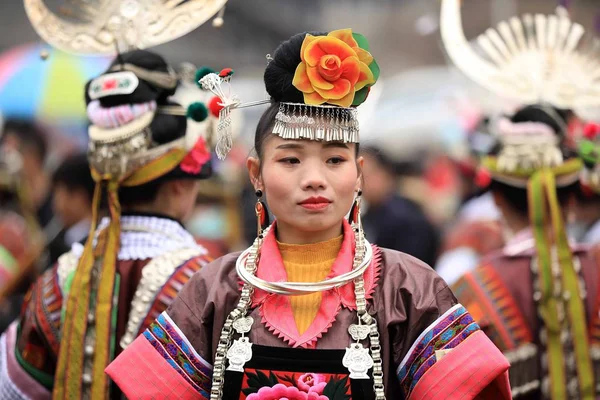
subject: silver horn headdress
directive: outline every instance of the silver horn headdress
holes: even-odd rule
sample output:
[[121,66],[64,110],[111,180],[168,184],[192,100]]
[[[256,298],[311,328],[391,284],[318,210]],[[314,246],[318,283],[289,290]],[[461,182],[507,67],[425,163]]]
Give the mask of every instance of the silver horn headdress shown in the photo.
[[[72,2],[67,13],[77,16],[78,21],[53,13],[44,0],[24,0],[25,10],[36,32],[49,44],[66,52],[92,54],[115,54],[116,44],[122,52],[134,48],[145,49],[169,42],[194,30],[223,9],[228,0],[97,0]],[[217,17],[215,26],[222,24],[222,16]]]
[[496,28],[490,28],[480,35],[473,44],[468,41],[463,31],[460,0],[443,0],[441,11],[441,34],[446,51],[452,62],[466,75],[481,86],[500,96],[516,100],[523,104],[547,103],[559,108],[579,110],[583,111],[600,107],[600,44],[597,39],[587,41],[583,26],[572,21],[564,8],[559,7],[555,15],[527,14],[500,22]]

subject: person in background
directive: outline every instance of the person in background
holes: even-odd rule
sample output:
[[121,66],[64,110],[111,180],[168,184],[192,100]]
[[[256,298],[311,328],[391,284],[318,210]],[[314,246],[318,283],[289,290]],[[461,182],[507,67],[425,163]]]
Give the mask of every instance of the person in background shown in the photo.
[[589,123],[584,128],[584,135],[579,144],[579,153],[584,163],[584,167],[581,178],[581,188],[578,192],[577,200],[574,207],[574,213],[575,219],[573,232],[576,236],[579,242],[591,245],[600,245],[600,124],[594,123]]
[[19,152],[10,147],[0,147],[0,332],[4,331],[8,326],[19,314],[25,293],[28,287],[48,263],[47,253],[45,249],[46,241],[38,224],[22,174],[22,158]]
[[484,256],[479,267],[467,273],[452,286],[454,292],[486,333],[511,362],[510,379],[514,397],[521,399],[582,399],[595,398],[596,391],[594,371],[599,372],[598,358],[590,358],[593,341],[588,335],[599,327],[597,298],[600,261],[595,253],[569,242],[565,228],[565,214],[579,187],[581,160],[565,144],[567,113],[543,104],[523,107],[511,117],[499,120],[497,130],[498,144],[481,162],[491,172],[490,190],[505,222],[509,237],[503,248]]
[[436,261],[439,248],[439,236],[435,227],[430,221],[420,206],[413,201],[400,195],[397,188],[396,163],[380,149],[368,146],[362,149],[362,154],[365,160],[363,169],[364,191],[363,196],[367,204],[367,210],[363,217],[363,222],[366,235],[371,241],[382,247],[389,248],[409,254],[431,265]]
[[89,233],[92,217],[92,204],[95,184],[90,171],[89,162],[86,154],[77,154],[69,156],[61,163],[52,176],[53,206],[54,213],[65,228],[48,244],[51,264],[57,261],[59,256],[69,251],[74,243],[84,243]]
[[572,221],[569,231],[579,243],[592,245],[596,244],[600,244],[600,195],[583,187],[576,195],[576,200],[573,209],[573,215],[574,221]]
[[[211,154],[204,135],[207,131],[191,130],[188,116],[198,122],[205,120],[208,115],[205,104],[197,101],[189,110],[171,100],[180,82],[180,77],[160,55],[146,50],[135,50],[117,56],[105,72],[88,83],[85,90],[88,116],[90,120],[88,154],[93,177],[96,184],[92,206],[93,235],[87,238],[85,246],[75,244],[70,251],[60,256],[56,265],[42,274],[27,293],[20,317],[0,337],[0,360],[11,360],[0,367],[0,393],[12,399],[85,399],[121,399],[121,395],[103,372],[108,363],[134,340],[152,320],[169,306],[185,283],[212,258],[182,225],[193,209],[199,189],[199,180],[209,178],[212,173]],[[65,206],[76,207],[85,202],[86,194],[78,200],[69,198]],[[98,214],[103,199],[110,216],[100,219]],[[198,90],[198,100],[206,96]],[[117,89],[127,87],[126,93]]]
[[[428,399],[433,394],[437,400],[510,399],[507,375],[508,364],[434,271],[417,258],[368,243],[362,230],[360,207],[364,187],[356,110],[380,74],[365,37],[347,28],[326,33],[298,33],[278,47],[265,70],[264,81],[272,103],[259,120],[254,140],[256,156],[247,158],[247,166],[256,197],[257,236],[253,246],[242,253],[228,254],[197,272],[180,292],[174,303],[105,370],[129,398],[234,399],[354,399]],[[265,198],[277,220],[267,229]],[[322,91],[311,84],[310,75],[318,85],[330,85],[331,91]],[[202,79],[205,83],[220,82],[214,75]],[[211,90],[224,94],[222,86],[216,84]],[[408,228],[399,234],[414,235]],[[346,60],[340,65],[338,55]]]
[[461,157],[453,160],[460,179],[461,204],[454,220],[444,231],[440,255],[435,266],[436,272],[450,285],[454,284],[461,276],[479,266],[481,257],[495,250],[502,248],[505,242],[501,215],[489,189],[490,179],[485,170],[479,168],[478,159],[489,152],[495,141],[489,133],[489,118],[483,118],[474,130],[468,133],[466,144],[468,151]]
[[27,191],[30,195],[30,199],[36,211],[39,225],[44,229],[50,224],[53,218],[52,205],[51,180],[49,175],[45,167],[47,154],[47,140],[45,132],[37,125],[31,121],[15,119],[6,119],[3,134],[1,138],[2,145],[16,150],[20,153],[22,160],[22,174]]

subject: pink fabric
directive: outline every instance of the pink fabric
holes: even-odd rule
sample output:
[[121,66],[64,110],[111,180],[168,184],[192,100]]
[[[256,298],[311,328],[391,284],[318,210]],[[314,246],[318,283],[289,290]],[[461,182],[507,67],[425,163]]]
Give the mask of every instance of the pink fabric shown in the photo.
[[451,351],[424,374],[413,390],[408,400],[419,400],[434,399],[438,400],[449,399],[474,400],[474,399],[499,400],[512,399],[508,375],[509,362],[482,331],[477,331],[471,335],[462,343]]
[[[253,298],[253,306],[259,308],[263,323],[270,331],[293,347],[314,348],[317,342],[331,327],[342,306],[352,310],[356,309],[356,303],[354,293],[354,284],[350,283],[342,287],[323,292],[321,304],[314,321],[302,335],[299,334],[293,315],[290,301],[287,296],[272,294],[256,289]],[[275,236],[275,223],[263,241],[257,275],[261,279],[278,282],[287,281],[287,275]],[[327,278],[341,275],[350,271],[353,265],[354,249],[354,234],[349,223],[344,220],[343,227],[344,237],[340,251]],[[366,297],[371,298],[379,276],[381,257],[380,250],[373,245],[373,261],[364,274]]]
[[140,336],[104,370],[117,384],[128,399],[165,399],[169,398],[185,400],[207,400],[186,381],[155,349],[144,337]]
[[0,350],[7,355],[7,364],[8,376],[15,386],[24,394],[30,398],[38,400],[51,399],[51,392],[43,386],[26,372],[17,361],[15,353],[17,328],[17,323],[15,322],[6,330],[6,349]]
[[99,100],[96,100],[89,103],[87,107],[87,113],[88,117],[93,124],[106,129],[113,129],[127,124],[149,111],[156,110],[157,106],[156,102],[152,101],[144,103],[119,105],[114,107],[106,108],[102,107]]

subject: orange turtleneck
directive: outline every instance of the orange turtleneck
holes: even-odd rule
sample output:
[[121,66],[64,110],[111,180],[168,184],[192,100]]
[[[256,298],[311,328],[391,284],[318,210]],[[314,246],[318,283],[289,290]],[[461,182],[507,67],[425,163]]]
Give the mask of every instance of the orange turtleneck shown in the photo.
[[[341,248],[343,240],[343,234],[333,239],[323,242],[312,244],[300,245],[286,244],[278,242],[278,246],[281,254],[289,282],[319,282],[324,280],[329,274]],[[321,293],[314,293],[310,294],[297,296],[290,296],[291,306],[293,314],[299,334],[303,334],[307,330],[317,315],[322,299]]]

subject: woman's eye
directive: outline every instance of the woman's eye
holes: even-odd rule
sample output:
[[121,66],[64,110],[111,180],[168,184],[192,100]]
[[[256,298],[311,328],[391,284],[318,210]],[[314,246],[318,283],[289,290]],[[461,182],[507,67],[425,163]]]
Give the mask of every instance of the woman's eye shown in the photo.
[[301,161],[297,158],[293,157],[286,157],[288,158],[284,158],[278,161],[281,163],[288,164],[299,164],[300,162]]
[[327,161],[329,164],[333,164],[335,165],[340,164],[346,160],[340,157],[332,157],[327,160]]

